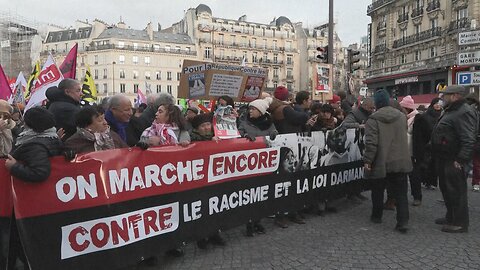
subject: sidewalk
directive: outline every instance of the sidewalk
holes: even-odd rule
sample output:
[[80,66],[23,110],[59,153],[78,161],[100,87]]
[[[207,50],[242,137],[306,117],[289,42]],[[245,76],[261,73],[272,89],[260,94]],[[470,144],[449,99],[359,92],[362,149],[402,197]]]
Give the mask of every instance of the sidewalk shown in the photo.
[[[338,213],[324,216],[307,215],[307,223],[303,225],[290,223],[288,229],[282,229],[275,226],[272,219],[266,218],[262,220],[267,230],[267,234],[246,238],[244,225],[226,232],[227,247],[209,246],[209,250],[199,250],[193,242],[185,246],[185,256],[181,258],[159,257],[158,265],[154,267],[140,266],[131,269],[337,269],[480,269],[480,194],[469,191],[470,223],[469,234],[448,234],[440,231],[441,226],[434,224],[434,219],[445,215],[444,205],[438,201],[441,197],[440,191],[422,189],[424,200],[420,207],[410,207],[410,231],[404,235],[394,230],[395,222],[395,211],[385,211],[382,225],[369,222],[371,200],[356,204],[346,200],[338,202]],[[370,192],[365,192],[366,196],[370,197]],[[409,196],[410,204],[413,199]]]

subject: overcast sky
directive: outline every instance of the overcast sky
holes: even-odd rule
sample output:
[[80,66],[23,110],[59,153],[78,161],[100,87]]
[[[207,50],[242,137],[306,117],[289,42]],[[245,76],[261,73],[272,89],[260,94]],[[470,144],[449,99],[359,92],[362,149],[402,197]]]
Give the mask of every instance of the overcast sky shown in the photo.
[[[1,10],[33,20],[64,26],[73,26],[76,19],[92,21],[95,17],[109,23],[117,23],[121,16],[127,25],[135,29],[143,29],[150,20],[153,24],[160,23],[164,29],[183,18],[184,11],[201,3],[208,5],[212,10],[213,16],[230,19],[236,19],[245,14],[249,22],[268,23],[275,17],[286,16],[293,22],[303,22],[305,26],[313,27],[319,24],[328,22],[328,0],[210,0],[130,0],[84,0],[80,1],[50,0],[46,1],[30,0],[1,0]],[[335,8],[335,16],[338,23],[337,30],[344,46],[352,43],[359,42],[361,37],[367,34],[367,25],[371,20],[366,14],[367,5],[371,3],[371,0],[334,0]]]

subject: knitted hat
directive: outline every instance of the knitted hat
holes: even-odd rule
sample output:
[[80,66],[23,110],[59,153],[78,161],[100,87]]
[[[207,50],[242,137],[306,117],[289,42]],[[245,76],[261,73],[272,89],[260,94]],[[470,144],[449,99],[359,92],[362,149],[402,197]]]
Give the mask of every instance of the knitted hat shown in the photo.
[[329,103],[332,104],[334,104],[340,102],[341,100],[340,96],[334,94],[332,97],[332,98]]
[[390,98],[389,94],[386,90],[382,89],[377,91],[374,94],[374,100],[376,108],[379,109],[390,105]]
[[264,99],[258,99],[253,101],[249,103],[249,106],[255,107],[257,109],[264,115],[272,102],[272,98],[270,97],[268,97]]
[[192,127],[196,129],[202,124],[208,122],[210,122],[210,124],[213,120],[213,114],[211,113],[205,113],[197,115],[192,119],[191,124],[192,122]]
[[42,107],[33,107],[25,112],[24,117],[25,124],[36,132],[40,133],[55,126],[55,119],[53,114],[46,109]]
[[195,114],[198,114],[199,110],[195,107],[188,107],[186,111],[189,112],[187,111],[191,111]]
[[274,93],[274,97],[282,101],[286,101],[287,100],[289,96],[289,92],[287,88],[283,86],[279,86],[275,89]]
[[399,104],[403,107],[408,109],[415,110],[417,106],[416,106],[414,101],[412,97],[410,95],[406,95]]

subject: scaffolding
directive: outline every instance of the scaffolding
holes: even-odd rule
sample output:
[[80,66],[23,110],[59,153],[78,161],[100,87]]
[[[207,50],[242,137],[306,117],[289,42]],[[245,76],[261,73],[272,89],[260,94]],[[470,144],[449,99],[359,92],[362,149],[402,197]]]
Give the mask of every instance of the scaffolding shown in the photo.
[[0,63],[8,77],[16,77],[21,70],[26,76],[31,72],[32,62],[31,56],[32,54],[32,42],[38,34],[38,23],[36,23],[18,15],[8,12],[0,12]]

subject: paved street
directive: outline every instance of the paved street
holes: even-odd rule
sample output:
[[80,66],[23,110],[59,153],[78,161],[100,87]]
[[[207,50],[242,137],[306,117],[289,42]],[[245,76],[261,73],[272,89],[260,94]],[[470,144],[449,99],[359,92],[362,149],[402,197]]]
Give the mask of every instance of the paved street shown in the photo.
[[410,230],[405,236],[393,230],[395,223],[395,211],[385,211],[382,224],[372,224],[369,220],[371,202],[367,201],[360,204],[355,204],[345,200],[338,203],[339,214],[328,214],[324,217],[308,215],[306,225],[290,224],[290,228],[282,229],[274,226],[272,219],[267,218],[262,221],[267,229],[267,234],[248,238],[244,236],[245,230],[243,226],[225,232],[227,246],[221,247],[209,246],[209,250],[199,250],[195,244],[190,243],[185,247],[186,255],[182,258],[161,257],[158,265],[154,267],[142,266],[135,269],[391,269],[480,269],[480,193],[469,192],[471,230],[466,234],[448,234],[440,231],[440,225],[433,224],[434,219],[444,215],[444,205],[436,200],[441,199],[440,190],[432,191],[423,189],[424,197],[422,207],[410,207]]

